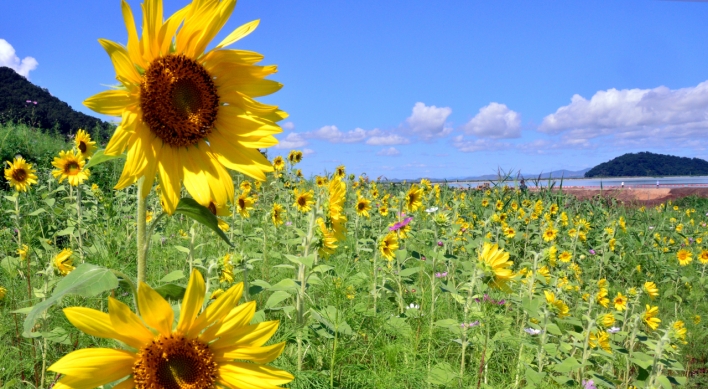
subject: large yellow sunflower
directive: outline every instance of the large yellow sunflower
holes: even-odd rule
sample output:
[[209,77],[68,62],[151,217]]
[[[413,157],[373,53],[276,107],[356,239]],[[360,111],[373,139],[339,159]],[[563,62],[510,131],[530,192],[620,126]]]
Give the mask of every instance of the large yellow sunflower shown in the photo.
[[513,264],[513,262],[509,260],[509,253],[499,248],[497,244],[492,244],[485,242],[482,250],[479,254],[478,259],[479,262],[483,263],[487,273],[492,277],[490,284],[491,287],[502,289],[506,289],[506,283],[511,280],[513,276],[513,272],[510,268]]
[[57,271],[63,275],[67,275],[68,274],[75,269],[73,265],[73,258],[72,260],[73,251],[68,248],[64,248],[60,253],[55,256],[54,261],[54,265]]
[[75,154],[73,150],[61,151],[58,157],[55,157],[52,163],[56,168],[51,174],[61,182],[66,178],[71,186],[77,186],[89,178],[90,174],[89,170],[84,168],[86,162],[84,158],[81,154]]
[[422,206],[422,199],[423,191],[416,184],[412,184],[410,188],[406,194],[405,199],[405,203],[408,211],[412,212],[415,211]]
[[391,261],[395,258],[395,252],[399,249],[399,245],[397,235],[395,232],[389,232],[379,243],[379,250],[381,254],[386,260]]
[[280,204],[274,203],[272,209],[271,214],[271,218],[273,222],[276,226],[280,225],[284,223],[283,219],[283,215],[285,211],[284,207]]
[[50,370],[64,375],[54,387],[58,389],[79,388],[94,388],[127,377],[116,388],[229,388],[272,388],[292,381],[293,376],[286,372],[266,365],[274,360],[282,353],[285,343],[263,346],[278,329],[278,320],[249,325],[257,307],[254,301],[237,305],[243,290],[243,283],[236,284],[218,297],[198,315],[204,302],[205,290],[204,280],[198,271],[193,271],[180,309],[178,323],[174,326],[175,314],[170,304],[146,284],[139,284],[137,300],[141,317],[133,313],[127,305],[109,296],[108,313],[81,307],[64,308],[64,313],[71,323],[86,334],[97,337],[117,339],[131,349],[89,348],[71,352],[49,367]]
[[277,92],[283,85],[264,78],[277,71],[276,66],[254,66],[264,58],[259,53],[225,48],[251,33],[259,25],[257,20],[237,28],[211,50],[204,51],[228,20],[236,4],[236,0],[211,1],[195,0],[164,20],[162,0],[146,0],[143,6],[142,35],[138,35],[132,12],[127,2],[122,1],[122,11],[128,34],[127,46],[103,39],[98,40],[110,57],[121,85],[116,89],[102,92],[86,100],[84,104],[95,112],[123,118],[105,149],[105,155],[118,155],[127,149],[127,159],[116,189],[127,187],[143,176],[142,195],[147,196],[156,176],[159,176],[163,206],[168,213],[173,213],[179,200],[182,182],[193,198],[206,207],[210,191],[215,194],[218,203],[224,204],[232,200],[227,189],[234,184],[226,168],[236,170],[259,180],[265,180],[265,172],[272,171],[272,166],[258,150],[278,144],[273,135],[282,131],[276,122],[288,116],[275,106],[258,103],[254,98]]
[[329,197],[328,214],[334,235],[337,240],[342,241],[346,239],[346,223],[347,219],[344,210],[344,204],[346,200],[346,185],[340,177],[335,175],[329,184]]
[[355,207],[357,215],[359,216],[368,218],[369,216],[369,212],[367,211],[371,210],[371,201],[363,197],[359,197],[357,200]]
[[333,232],[329,230],[325,224],[324,220],[321,218],[317,218],[316,222],[317,222],[319,228],[319,232],[320,240],[318,244],[318,255],[321,257],[326,258],[333,254],[338,246],[337,245],[337,238],[335,237]]
[[279,156],[275,157],[272,164],[273,168],[275,171],[279,171],[284,170],[285,166],[285,163],[283,158],[281,157],[283,156]]
[[80,152],[83,157],[87,159],[91,157],[96,150],[95,141],[92,141],[90,135],[84,130],[80,129],[77,133],[74,140],[76,148]]
[[305,213],[310,211],[312,204],[314,204],[314,190],[306,191],[305,190],[301,191],[297,188],[293,190],[293,193],[295,200],[294,204],[297,208],[299,212]]
[[14,187],[16,191],[27,191],[30,186],[37,183],[37,177],[35,173],[36,172],[32,165],[26,162],[23,157],[16,157],[12,162],[6,161],[8,167],[4,169],[4,175],[10,186]]

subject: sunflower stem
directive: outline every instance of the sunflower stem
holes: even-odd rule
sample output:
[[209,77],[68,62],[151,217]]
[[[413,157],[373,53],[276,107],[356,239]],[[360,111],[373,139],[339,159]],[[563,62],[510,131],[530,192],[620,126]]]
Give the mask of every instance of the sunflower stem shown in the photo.
[[84,261],[84,254],[82,234],[81,228],[82,226],[82,217],[81,194],[81,189],[80,184],[77,187],[77,194],[76,198],[77,202],[77,214],[78,236],[78,242],[80,256],[82,264]]
[[138,287],[141,282],[146,282],[146,254],[145,250],[146,242],[146,194],[143,194],[142,184],[146,177],[142,177],[138,180],[137,187],[137,220],[136,218],[137,226],[137,275]]

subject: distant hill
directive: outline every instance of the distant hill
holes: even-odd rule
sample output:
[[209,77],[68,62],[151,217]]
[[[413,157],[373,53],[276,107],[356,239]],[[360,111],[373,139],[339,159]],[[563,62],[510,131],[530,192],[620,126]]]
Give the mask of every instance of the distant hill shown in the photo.
[[650,176],[672,176],[695,175],[708,175],[708,161],[696,158],[690,158],[644,152],[637,153],[629,153],[600,164],[594,167],[585,173],[585,177],[589,178],[594,177]]
[[8,122],[23,123],[46,130],[51,130],[63,135],[74,134],[80,129],[86,130],[93,135],[100,135],[102,139],[107,139],[112,134],[113,125],[101,120],[74,110],[66,103],[51,95],[48,90],[35,85],[8,67],[0,67],[0,123],[4,124]]

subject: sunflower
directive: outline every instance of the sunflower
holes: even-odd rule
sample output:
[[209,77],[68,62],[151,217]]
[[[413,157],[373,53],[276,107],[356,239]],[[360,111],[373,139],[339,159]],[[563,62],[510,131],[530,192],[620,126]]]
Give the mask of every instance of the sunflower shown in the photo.
[[659,295],[659,290],[654,282],[649,281],[644,283],[643,287],[646,292],[652,300]]
[[285,166],[285,164],[284,159],[280,156],[276,156],[278,157],[275,157],[272,163],[273,168],[276,172],[284,170]]
[[123,388],[204,388],[227,387],[270,388],[290,382],[294,377],[288,373],[265,365],[276,359],[283,351],[285,342],[263,347],[279,326],[278,320],[249,325],[257,307],[255,301],[237,305],[243,291],[243,283],[236,284],[218,297],[198,315],[205,298],[205,284],[202,276],[196,269],[191,275],[179,313],[179,320],[173,329],[175,312],[170,304],[148,285],[141,283],[138,288],[137,301],[142,318],[132,312],[127,305],[111,297],[108,302],[108,313],[82,307],[65,308],[64,313],[72,324],[86,334],[102,338],[114,338],[132,349],[89,348],[71,352],[49,367],[49,370],[65,375],[56,384],[56,388],[94,388],[127,377],[118,387]]
[[553,228],[549,226],[544,232],[543,234],[543,238],[545,242],[553,241],[557,236],[557,234],[558,230]]
[[223,231],[228,231],[230,227],[229,224],[217,216],[228,216],[232,214],[229,208],[226,204],[218,204],[211,198],[208,204],[207,207],[211,213],[217,217],[218,227]]
[[388,206],[385,204],[381,204],[378,209],[380,215],[383,216],[387,216],[389,211]]
[[386,260],[391,261],[395,258],[395,253],[399,246],[396,232],[389,232],[379,243],[379,250],[381,254]]
[[346,169],[344,165],[341,165],[337,167],[335,171],[334,176],[340,178],[340,179],[344,179],[346,175]]
[[369,216],[369,212],[367,211],[371,210],[371,201],[363,197],[359,197],[357,200],[355,207],[357,215],[361,217],[364,217],[368,218]]
[[572,259],[572,255],[570,252],[566,251],[565,251],[561,253],[558,258],[561,262],[568,263]]
[[651,307],[648,305],[646,305],[646,309],[643,314],[642,318],[646,325],[653,330],[657,329],[661,320],[656,317],[658,314],[658,306]]
[[35,169],[32,166],[32,164],[27,163],[23,157],[15,157],[12,163],[6,160],[8,167],[4,169],[4,175],[10,186],[15,188],[16,191],[21,191],[26,192],[31,185],[37,183],[37,178]]
[[297,208],[299,212],[305,213],[310,211],[313,203],[314,205],[314,190],[307,191],[303,190],[302,192],[296,188],[293,192],[295,198],[295,202],[294,204]]
[[304,178],[304,176],[301,169],[296,169],[295,174],[296,177],[300,178]]
[[615,319],[614,314],[610,312],[602,315],[598,318],[598,322],[604,327],[607,328],[612,327],[615,323]]
[[271,218],[275,226],[281,225],[284,223],[283,219],[283,215],[285,211],[285,210],[282,205],[275,203],[274,202],[271,212]]
[[234,276],[233,271],[234,267],[231,260],[232,256],[230,253],[226,253],[222,259],[222,265],[220,277],[218,282],[225,283],[232,283],[234,280]]
[[337,239],[334,235],[332,231],[327,228],[323,219],[318,217],[316,221],[319,228],[320,242],[319,241],[318,255],[325,258],[329,257],[334,252],[337,247]]
[[85,159],[90,158],[94,153],[96,149],[96,142],[91,140],[90,136],[85,130],[80,129],[77,133],[74,140],[76,148]]
[[687,330],[685,327],[685,323],[681,320],[676,320],[672,325],[674,336],[684,344],[688,343],[684,340],[686,339]]
[[416,184],[412,184],[405,196],[405,203],[408,211],[412,212],[416,210],[422,206],[422,190]]
[[315,178],[315,182],[318,187],[324,187],[328,182],[327,177],[320,176],[316,176]]
[[705,265],[708,264],[708,250],[702,250],[701,254],[699,255],[698,259],[701,263]]
[[20,258],[20,260],[25,260],[29,251],[29,247],[25,244],[23,244],[20,249],[19,247],[16,251]]
[[621,311],[623,311],[627,309],[627,305],[628,301],[627,297],[622,295],[621,292],[618,292],[616,297],[613,299],[613,303],[616,310]]
[[493,278],[490,282],[490,286],[501,289],[505,289],[508,281],[510,281],[513,276],[513,272],[510,268],[513,264],[513,262],[509,260],[509,253],[499,248],[497,244],[492,244],[485,242],[482,250],[478,256],[478,261],[483,264],[487,273]]
[[110,57],[116,71],[116,79],[121,83],[118,88],[102,92],[86,100],[83,104],[100,114],[123,117],[105,149],[104,154],[115,156],[128,149],[127,159],[116,189],[123,189],[144,176],[142,195],[147,196],[157,174],[163,189],[160,193],[166,212],[173,214],[179,200],[182,181],[192,197],[203,206],[207,205],[209,192],[215,193],[217,202],[224,204],[232,200],[227,189],[234,185],[226,168],[236,170],[256,179],[265,180],[265,172],[272,172],[272,167],[258,149],[274,146],[278,142],[273,135],[283,131],[276,123],[288,116],[275,106],[263,104],[253,99],[276,92],[283,85],[263,78],[278,71],[276,66],[254,66],[264,58],[256,52],[223,49],[251,33],[257,26],[257,20],[236,29],[210,51],[204,51],[229,18],[236,4],[236,0],[212,1],[194,0],[164,21],[162,0],[148,0],[143,6],[142,35],[138,34],[131,9],[126,2],[121,3],[128,34],[127,46],[103,39],[98,40]]
[[561,300],[556,298],[554,293],[548,291],[544,291],[545,298],[548,305],[551,310],[555,312],[561,318],[569,316],[569,308],[566,303]]
[[77,186],[85,180],[87,180],[90,174],[89,170],[84,168],[86,162],[84,158],[81,154],[75,154],[73,150],[61,151],[58,157],[55,157],[52,163],[57,169],[52,171],[52,175],[61,182],[66,178],[71,186]]
[[302,151],[296,150],[291,150],[288,156],[288,161],[293,165],[297,164],[297,163],[301,162],[303,155]]
[[0,287],[0,301],[4,299],[7,293],[7,289],[5,287],[1,286]]
[[75,269],[72,265],[73,265],[73,259],[70,257],[73,255],[73,251],[68,248],[64,248],[60,253],[56,255],[53,262],[56,270],[64,276],[68,274]]
[[516,231],[511,227],[507,227],[503,229],[503,232],[506,238],[510,239],[515,237],[516,235]]
[[689,265],[692,261],[692,254],[689,250],[682,249],[677,252],[677,258],[680,265],[681,266],[685,266]]
[[596,333],[591,331],[588,343],[593,349],[599,347],[608,352],[612,351],[610,344],[610,338],[608,333],[604,331],[600,331]]
[[244,193],[246,192],[240,194],[236,200],[236,209],[240,216],[244,218],[250,218],[249,210],[253,209],[254,204],[255,202],[254,198],[248,196],[248,193]]
[[248,193],[252,190],[252,186],[250,181],[246,180],[244,180],[239,186],[239,188],[242,192],[247,193]]
[[346,238],[346,227],[345,227],[347,219],[344,213],[344,204],[346,200],[346,185],[341,178],[336,177],[330,181],[328,190],[329,194],[328,214],[334,236],[337,240],[342,241]]

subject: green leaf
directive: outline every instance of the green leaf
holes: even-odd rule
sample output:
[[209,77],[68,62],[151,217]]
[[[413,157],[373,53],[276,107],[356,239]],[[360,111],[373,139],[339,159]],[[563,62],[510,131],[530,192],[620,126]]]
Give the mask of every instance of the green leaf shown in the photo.
[[409,268],[401,270],[399,274],[400,277],[407,277],[419,272],[421,269],[421,267],[412,267],[414,268]]
[[71,340],[68,332],[61,327],[57,327],[48,332],[43,332],[42,335],[44,338],[51,342],[63,344],[67,345],[71,345]]
[[181,198],[174,213],[179,213],[191,218],[216,232],[219,237],[226,242],[230,246],[234,247],[226,235],[218,226],[218,219],[209,209],[201,205],[191,198]]
[[58,283],[51,296],[44,301],[34,306],[26,318],[23,325],[23,336],[30,337],[31,330],[34,326],[36,321],[43,312],[63,297],[70,294],[77,295],[84,297],[92,297],[104,292],[118,287],[118,278],[108,269],[85,263],[80,265],[65,277]]
[[186,288],[178,285],[172,284],[166,284],[158,287],[154,289],[157,293],[159,293],[163,298],[173,300],[178,300],[182,299],[185,293]]
[[28,216],[36,216],[42,213],[46,212],[47,211],[43,208],[40,208],[28,214]]
[[568,357],[562,362],[553,366],[553,370],[560,373],[567,373],[572,371],[581,366],[581,365],[577,360],[576,358],[572,357]]
[[334,269],[334,267],[329,265],[317,265],[312,271],[316,273],[325,273],[333,269]]
[[185,278],[185,276],[182,270],[176,270],[164,276],[160,281],[160,283],[167,283],[175,281],[180,279]]
[[104,154],[104,148],[96,151],[85,166],[84,168],[87,169],[92,167],[114,159],[121,158],[125,158],[127,154],[123,154],[116,156],[111,156]]
[[312,317],[326,327],[332,332],[337,332],[344,335],[353,335],[353,331],[346,321],[343,314],[333,306],[327,306],[326,308],[320,311],[312,311]]
[[562,333],[560,329],[556,324],[552,323],[548,323],[546,326],[547,332],[557,336],[562,336]]
[[453,381],[458,378],[458,374],[452,366],[446,362],[442,362],[437,365],[430,370],[430,377],[428,382],[434,385],[447,385]]
[[265,304],[264,307],[266,309],[270,309],[274,308],[283,301],[291,297],[292,296],[288,293],[284,291],[275,291],[268,299]]
[[398,336],[409,337],[412,335],[412,329],[410,325],[402,318],[393,316],[388,319],[384,325],[384,330],[390,334]]
[[527,367],[525,376],[527,380],[528,381],[534,384],[538,385],[542,384],[544,378],[546,374],[547,373],[543,372],[539,373],[532,369]]

